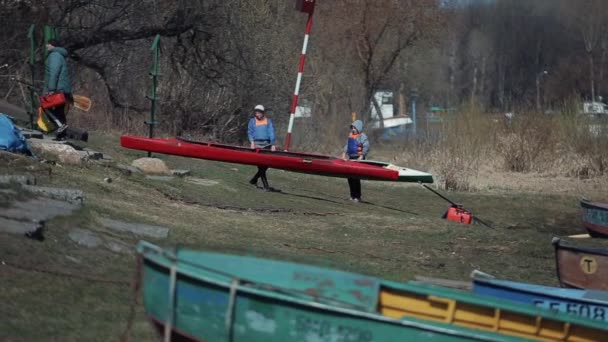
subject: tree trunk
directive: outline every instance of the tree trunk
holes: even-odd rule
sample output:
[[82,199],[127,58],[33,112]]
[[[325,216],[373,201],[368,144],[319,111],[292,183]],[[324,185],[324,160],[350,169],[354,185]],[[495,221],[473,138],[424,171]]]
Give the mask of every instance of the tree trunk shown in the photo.
[[381,107],[378,102],[374,94],[373,96],[372,94],[371,100],[373,104],[374,108],[378,114],[379,126],[380,130],[383,130],[384,128],[384,123],[383,114],[381,110]]
[[591,96],[591,101],[595,103],[595,91],[594,72],[594,63],[593,56],[591,52],[588,52],[589,66],[590,76]]
[[540,90],[540,81],[541,75],[542,74],[538,73],[536,75],[536,108],[537,112],[541,112]]
[[473,84],[471,92],[471,103],[472,105],[475,101],[475,97],[477,92],[478,74],[478,69],[477,64],[474,68],[473,75]]
[[597,92],[598,96],[602,96],[602,87],[604,80],[604,68],[606,56],[607,49],[605,44],[603,44],[602,47],[602,51],[600,59],[599,72],[599,79],[597,85]]

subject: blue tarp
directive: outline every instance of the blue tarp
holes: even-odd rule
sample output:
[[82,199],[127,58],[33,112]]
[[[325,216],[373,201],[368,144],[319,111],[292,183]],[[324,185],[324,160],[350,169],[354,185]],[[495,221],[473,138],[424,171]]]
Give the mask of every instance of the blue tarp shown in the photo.
[[14,125],[12,121],[7,115],[0,113],[0,150],[6,151],[14,153],[23,153],[31,156],[31,152],[28,146],[25,138],[19,129]]

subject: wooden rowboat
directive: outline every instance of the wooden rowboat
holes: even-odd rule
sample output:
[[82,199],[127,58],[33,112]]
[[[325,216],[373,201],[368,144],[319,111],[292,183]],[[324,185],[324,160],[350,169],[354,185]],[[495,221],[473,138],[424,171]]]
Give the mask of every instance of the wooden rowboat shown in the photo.
[[523,305],[473,295],[469,293],[416,284],[404,284],[356,274],[285,262],[180,249],[165,250],[145,242],[139,242],[138,251],[144,260],[139,264],[142,277],[143,302],[147,314],[167,340],[206,341],[414,341],[422,340],[451,341],[477,340],[482,341],[510,341],[525,338],[540,340],[593,341],[608,335],[608,327],[595,321],[583,319]]
[[597,248],[579,247],[569,244],[558,238],[553,238],[552,242],[555,248],[555,253],[557,273],[560,283],[563,287],[567,287],[583,289],[608,290],[608,248]]
[[585,228],[589,233],[593,237],[608,238],[608,203],[591,202],[583,199],[580,203],[583,210],[583,224]]
[[571,314],[586,318],[599,320],[604,322],[608,322],[608,291],[567,289],[496,279],[473,272],[473,290],[474,294],[489,296],[517,302],[535,305],[537,307]]
[[121,136],[121,146],[132,149],[186,157],[250,165],[262,166],[294,172],[345,178],[357,178],[369,180],[433,183],[433,176],[428,173],[377,161],[345,161],[339,158],[318,154],[278,151],[274,151],[213,143],[192,141],[179,138],[163,139],[132,136]]

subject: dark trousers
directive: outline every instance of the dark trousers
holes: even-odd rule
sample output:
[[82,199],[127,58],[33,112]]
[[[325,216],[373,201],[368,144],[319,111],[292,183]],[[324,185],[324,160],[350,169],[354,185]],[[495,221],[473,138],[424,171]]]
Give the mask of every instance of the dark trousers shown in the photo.
[[[350,191],[350,197],[356,199],[361,199],[361,180],[358,178],[347,178],[348,182]],[[358,156],[352,157],[349,156],[349,159],[353,160],[354,159],[358,159]]]
[[350,197],[356,199],[360,199],[361,197],[361,180],[357,178],[348,178],[348,182],[350,190]]
[[[268,169],[268,167],[258,166],[258,171],[250,181],[251,184],[257,184],[258,179],[262,180],[263,187],[266,189],[270,188],[269,187],[268,181],[266,176],[266,172]],[[269,149],[272,147],[269,145],[262,147],[259,148],[265,149]]]
[[263,185],[264,188],[269,188],[268,180],[267,179],[266,175],[267,167],[258,166],[258,171],[250,181],[251,184],[257,184],[258,179],[261,178]]
[[46,109],[49,113],[61,123],[61,125],[66,125],[67,123],[67,119],[66,115],[69,110],[69,106],[73,103],[73,95],[69,93],[65,93],[66,103],[60,106],[59,106],[52,108]]

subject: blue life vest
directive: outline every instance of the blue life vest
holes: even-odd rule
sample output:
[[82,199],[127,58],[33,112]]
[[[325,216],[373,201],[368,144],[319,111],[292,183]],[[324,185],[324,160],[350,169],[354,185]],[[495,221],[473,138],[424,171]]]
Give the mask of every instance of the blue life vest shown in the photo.
[[15,127],[12,121],[4,114],[0,113],[0,150],[6,151],[14,153],[24,153],[30,155],[32,154],[28,146],[25,138],[19,129]]
[[347,153],[350,157],[361,156],[363,151],[362,143],[361,145],[358,140],[360,134],[356,134],[356,135],[351,133],[348,138],[347,147]]

